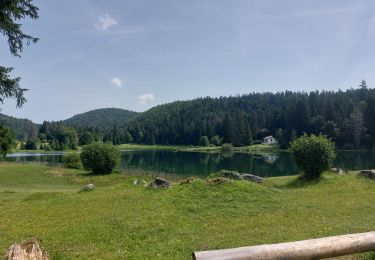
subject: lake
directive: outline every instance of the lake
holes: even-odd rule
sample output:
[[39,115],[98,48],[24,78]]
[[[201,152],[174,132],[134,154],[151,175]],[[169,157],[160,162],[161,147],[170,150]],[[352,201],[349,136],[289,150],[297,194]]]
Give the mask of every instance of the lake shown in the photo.
[[[298,168],[295,164],[291,155],[287,152],[264,154],[265,155],[239,153],[231,154],[209,153],[183,152],[152,150],[142,151],[123,151],[121,154],[121,162],[119,168],[132,173],[158,175],[162,176],[166,175],[193,176],[203,177],[222,169],[235,170],[244,173],[250,173],[264,177],[294,175],[299,172]],[[371,169],[375,169],[375,153],[368,151],[352,151],[348,152],[338,152],[335,166],[350,170]],[[9,155],[6,160],[26,163],[33,162],[46,163],[52,165],[57,165],[62,164],[63,152],[39,154],[23,152]]]

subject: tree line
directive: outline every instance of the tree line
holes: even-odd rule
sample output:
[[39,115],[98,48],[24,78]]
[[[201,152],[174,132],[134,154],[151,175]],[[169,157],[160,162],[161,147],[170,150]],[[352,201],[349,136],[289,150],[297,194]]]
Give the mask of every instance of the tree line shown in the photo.
[[[236,146],[243,146],[261,142],[262,138],[269,135],[274,135],[284,149],[291,141],[305,133],[318,135],[322,134],[327,136],[336,143],[336,147],[345,149],[372,148],[375,144],[375,90],[368,87],[366,82],[362,81],[358,88],[344,91],[325,91],[301,92],[255,93],[239,96],[212,98],[208,97],[187,101],[179,101],[155,107],[143,113],[137,114],[124,110],[125,115],[121,116],[119,110],[107,109],[96,110],[80,115],[79,120],[75,119],[75,124],[66,121],[54,122],[45,122],[40,126],[31,125],[23,148],[29,149],[37,148],[59,150],[74,149],[79,145],[83,145],[98,141],[111,142],[115,144],[128,143],[159,144],[202,145],[221,145],[228,142]],[[111,119],[111,111],[116,111],[113,116]]]
[[375,90],[368,87],[364,79],[356,89],[332,91],[294,92],[289,91],[274,93],[253,93],[241,96],[213,98],[208,97],[189,101],[180,101],[155,107],[128,121],[113,125],[111,131],[100,133],[105,141],[111,141],[116,144],[129,142],[149,144],[172,144],[197,145],[208,142],[217,145],[224,143],[231,143],[236,146],[242,146],[260,142],[265,136],[272,135],[278,139],[282,147],[286,148],[291,141],[305,133],[326,135],[335,142],[337,147],[346,149],[371,148],[375,145]]

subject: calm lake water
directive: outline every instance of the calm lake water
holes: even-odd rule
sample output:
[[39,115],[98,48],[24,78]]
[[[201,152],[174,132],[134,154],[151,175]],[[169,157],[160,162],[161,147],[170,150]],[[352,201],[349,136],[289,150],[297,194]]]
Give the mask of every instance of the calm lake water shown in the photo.
[[[187,152],[161,151],[123,151],[121,155],[120,169],[132,172],[160,175],[199,176],[203,177],[222,169],[235,170],[245,173],[250,173],[264,177],[294,175],[299,172],[298,168],[295,164],[291,155],[286,152],[275,154],[260,155],[235,153],[236,154],[218,154]],[[355,151],[357,152],[338,152],[335,166],[350,170],[371,169],[375,168],[375,152]],[[21,153],[15,153],[7,157],[7,161],[25,162],[37,162],[58,165],[62,162],[63,153],[55,153],[43,154]]]

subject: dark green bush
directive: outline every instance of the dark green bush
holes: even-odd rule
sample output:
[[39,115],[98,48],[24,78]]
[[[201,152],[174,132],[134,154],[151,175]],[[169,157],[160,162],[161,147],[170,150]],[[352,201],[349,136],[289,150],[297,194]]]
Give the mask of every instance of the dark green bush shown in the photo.
[[80,155],[76,153],[68,153],[63,156],[63,162],[65,167],[67,168],[76,169],[80,169],[81,167],[81,162]]
[[200,138],[199,145],[202,146],[208,146],[209,144],[209,140],[207,136],[203,136]]
[[89,145],[87,145],[82,148],[81,157],[82,164],[85,169],[90,171],[94,174],[110,174],[119,162],[120,158],[120,153],[118,149],[111,144],[99,142],[96,142]]
[[212,137],[210,143],[215,146],[220,146],[220,145],[222,141],[223,140],[219,137],[221,136],[216,135]]
[[222,151],[226,153],[233,153],[234,149],[233,145],[228,143],[226,143],[222,145]]
[[301,137],[295,140],[291,144],[290,149],[295,159],[297,165],[304,173],[303,177],[310,179],[318,179],[324,171],[329,169],[331,167],[336,155],[335,154],[335,146],[333,142],[329,140],[326,136],[318,135],[320,136],[313,135],[309,136],[305,134]]
[[0,156],[1,158],[5,158],[7,154],[11,152],[12,148],[16,145],[15,138],[13,131],[6,127],[4,127],[1,123],[0,126]]
[[93,136],[91,132],[85,131],[87,132],[85,132],[80,136],[79,141],[79,145],[84,146],[82,145],[87,145],[93,143],[95,141]]

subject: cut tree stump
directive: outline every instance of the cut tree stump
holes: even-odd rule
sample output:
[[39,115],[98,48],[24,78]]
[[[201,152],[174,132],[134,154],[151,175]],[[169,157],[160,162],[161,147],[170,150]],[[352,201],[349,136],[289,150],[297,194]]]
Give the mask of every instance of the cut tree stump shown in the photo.
[[42,250],[40,243],[40,241],[36,238],[31,238],[29,239],[24,241],[20,244],[14,244],[10,246],[5,257],[6,260],[49,260],[50,258],[47,252]]

